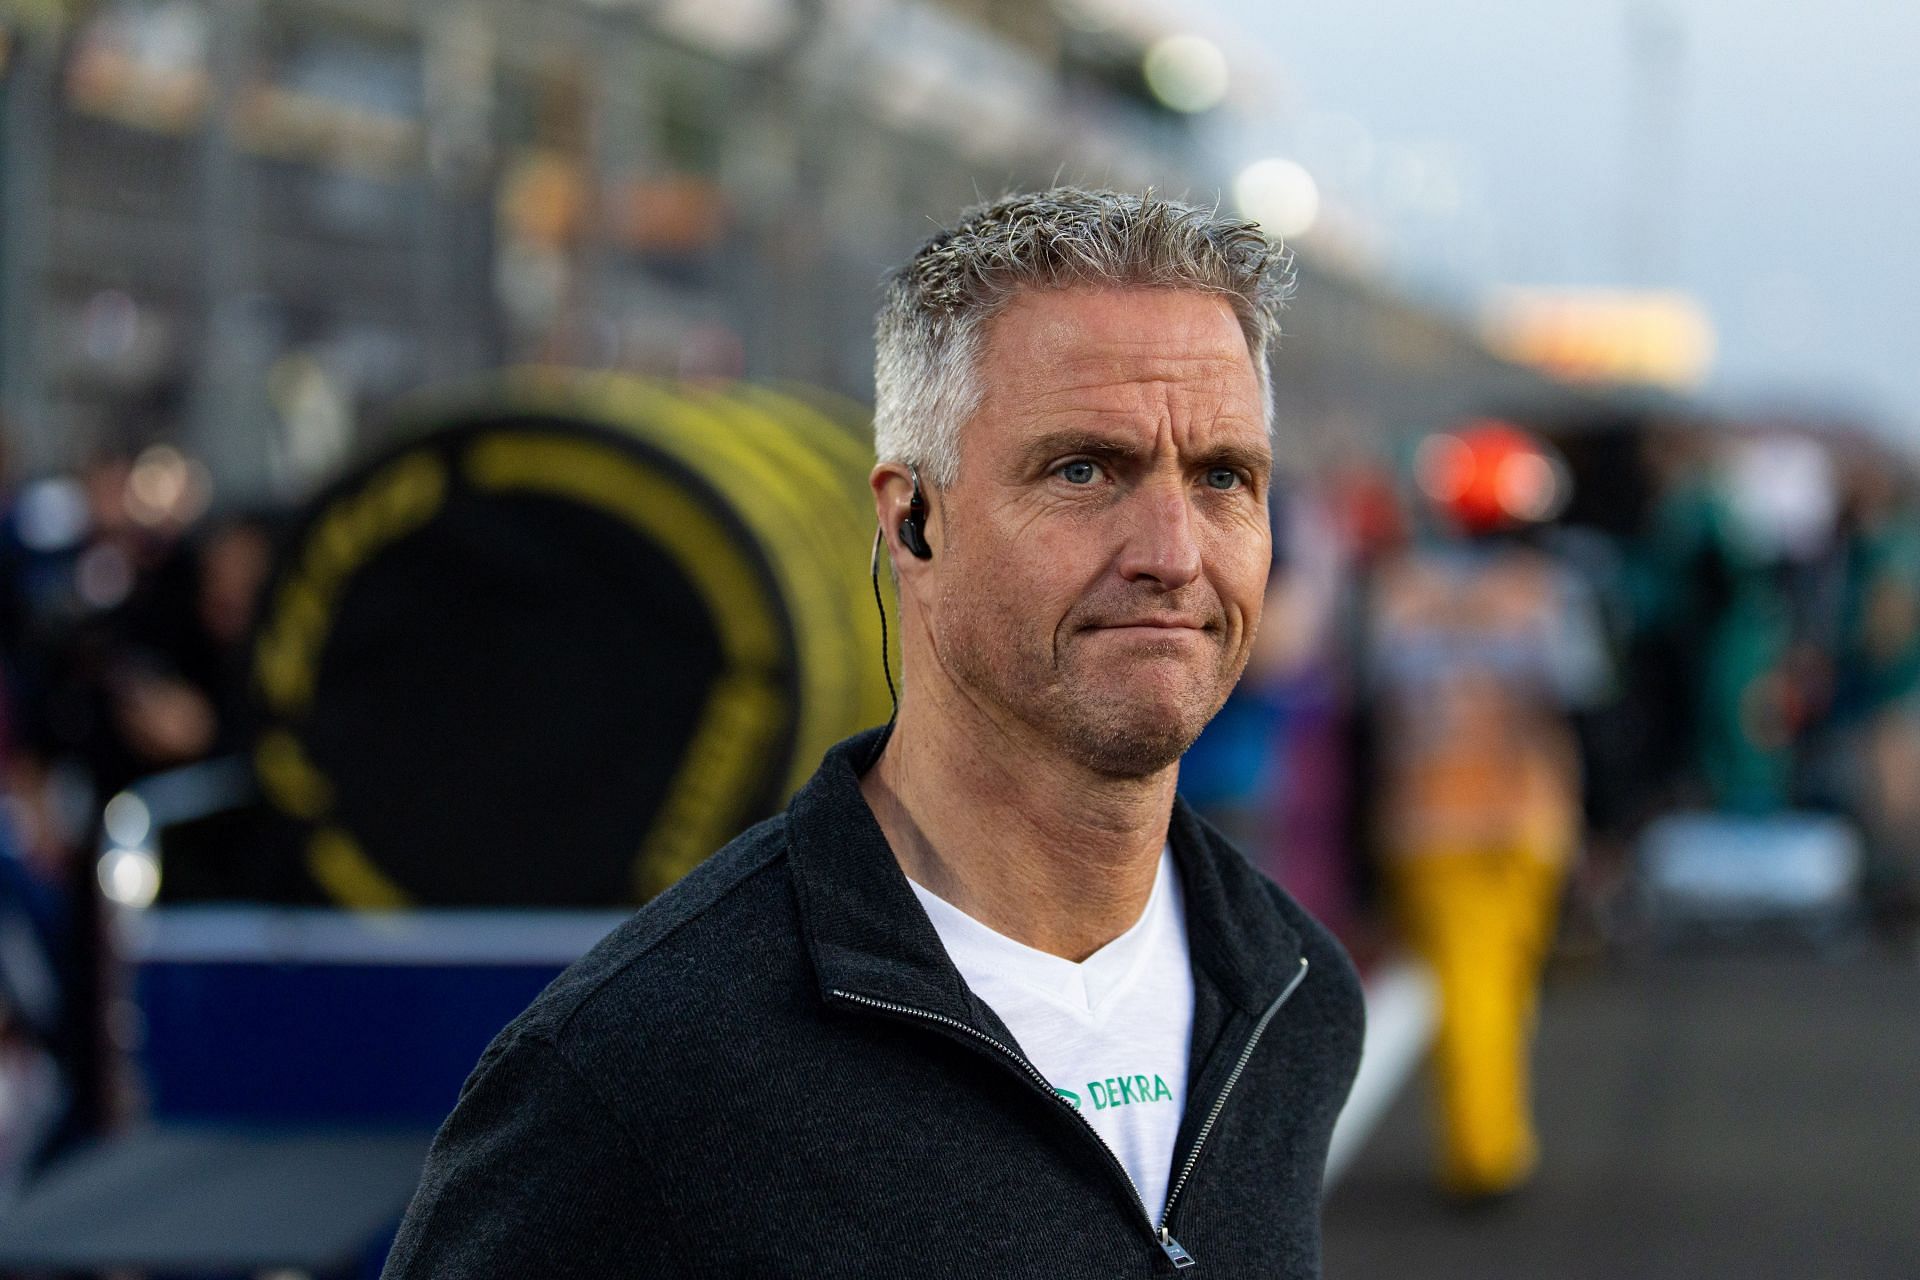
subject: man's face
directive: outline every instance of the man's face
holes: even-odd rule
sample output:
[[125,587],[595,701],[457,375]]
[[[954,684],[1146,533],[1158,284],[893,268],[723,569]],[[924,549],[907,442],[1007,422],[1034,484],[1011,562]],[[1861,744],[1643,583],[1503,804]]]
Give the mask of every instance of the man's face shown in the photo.
[[989,323],[979,364],[983,403],[960,431],[958,480],[939,495],[937,587],[927,613],[933,654],[959,689],[996,722],[1018,721],[1088,767],[1112,776],[1146,776],[1175,762],[1223,703],[1247,662],[1268,576],[1271,548],[1267,503],[1271,456],[1256,374],[1240,327],[1227,301],[1200,292],[1151,289],[1079,289],[1023,293]]

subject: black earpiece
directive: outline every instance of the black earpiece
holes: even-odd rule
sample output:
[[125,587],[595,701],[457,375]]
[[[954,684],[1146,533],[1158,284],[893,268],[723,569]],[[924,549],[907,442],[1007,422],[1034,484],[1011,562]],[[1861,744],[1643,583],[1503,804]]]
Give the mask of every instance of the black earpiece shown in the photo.
[[917,558],[927,560],[932,558],[933,551],[925,536],[926,505],[922,494],[917,468],[909,466],[913,484],[913,490],[910,499],[908,516],[902,520],[899,529],[900,542]]

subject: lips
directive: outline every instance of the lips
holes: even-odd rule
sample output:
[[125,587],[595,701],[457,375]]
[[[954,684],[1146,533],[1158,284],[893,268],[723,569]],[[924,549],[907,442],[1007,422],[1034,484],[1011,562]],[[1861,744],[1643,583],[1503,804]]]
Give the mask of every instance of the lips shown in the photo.
[[1186,618],[1168,617],[1152,617],[1140,619],[1118,620],[1092,624],[1086,629],[1095,630],[1125,629],[1178,630],[1204,631],[1211,629],[1205,621]]

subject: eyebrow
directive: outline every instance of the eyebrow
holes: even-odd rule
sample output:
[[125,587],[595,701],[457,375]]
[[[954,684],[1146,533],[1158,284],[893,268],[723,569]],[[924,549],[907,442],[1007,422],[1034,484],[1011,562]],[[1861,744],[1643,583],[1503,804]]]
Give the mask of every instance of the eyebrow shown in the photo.
[[[1147,453],[1136,441],[1083,428],[1069,428],[1044,433],[1029,441],[1021,455],[1024,469],[1032,469],[1055,458],[1071,454],[1083,454],[1094,458],[1135,462]],[[1271,472],[1273,464],[1271,452],[1240,444],[1225,442],[1206,449],[1194,461],[1200,467],[1224,466],[1238,468],[1255,477],[1263,477]]]
[[1029,441],[1021,455],[1024,468],[1030,469],[1054,458],[1070,454],[1084,454],[1099,458],[1129,460],[1139,459],[1145,453],[1136,442],[1082,428],[1069,428],[1044,433]]
[[1224,466],[1238,468],[1255,477],[1263,477],[1271,472],[1273,465],[1272,451],[1231,443],[1223,443],[1204,451],[1198,460],[1207,467]]

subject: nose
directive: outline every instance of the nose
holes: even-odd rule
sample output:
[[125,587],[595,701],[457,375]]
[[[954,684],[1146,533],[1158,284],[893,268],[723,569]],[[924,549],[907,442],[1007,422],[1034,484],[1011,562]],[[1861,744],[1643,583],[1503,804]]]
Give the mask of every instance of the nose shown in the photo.
[[1190,498],[1182,482],[1143,484],[1129,504],[1129,525],[1119,564],[1121,575],[1129,581],[1154,581],[1167,590],[1176,590],[1195,580],[1201,572],[1201,556]]

